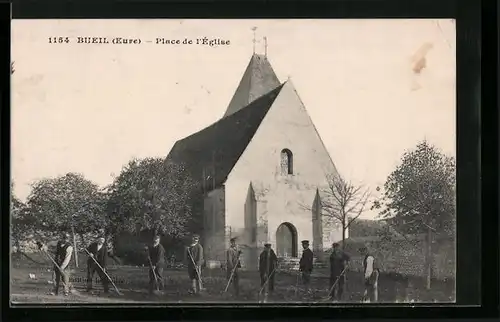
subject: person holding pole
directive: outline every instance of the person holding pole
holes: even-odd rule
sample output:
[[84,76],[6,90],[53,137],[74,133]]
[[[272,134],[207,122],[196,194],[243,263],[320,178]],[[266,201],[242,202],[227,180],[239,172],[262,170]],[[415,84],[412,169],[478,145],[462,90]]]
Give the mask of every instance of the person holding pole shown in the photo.
[[192,283],[192,294],[199,294],[202,288],[201,269],[204,260],[203,255],[203,247],[199,243],[199,235],[194,234],[192,238],[192,244],[188,247],[186,252],[188,273],[190,279]]
[[299,269],[302,273],[302,281],[304,285],[306,294],[310,292],[310,279],[313,268],[313,253],[311,249],[309,247],[309,242],[308,240],[304,240],[302,241],[303,251],[302,256],[299,263]]
[[87,247],[87,254],[89,255],[87,261],[87,292],[90,292],[92,289],[92,280],[96,270],[103,286],[104,292],[106,295],[109,291],[109,283],[108,279],[105,274],[108,254],[108,249],[105,243],[105,238],[101,236],[93,243]]
[[53,280],[54,288],[50,295],[58,295],[59,287],[61,279],[62,279],[64,291],[64,296],[68,296],[70,292],[70,271],[69,267],[71,259],[73,252],[73,248],[70,243],[70,234],[65,232],[62,233],[60,241],[57,244],[54,256],[55,263],[54,268]]
[[[230,238],[230,246],[226,253],[226,264],[227,270],[228,286],[232,281],[234,290],[234,295],[237,297],[239,294],[239,275],[238,268],[241,268],[240,258],[241,250],[239,250],[236,244],[236,238]],[[227,291],[227,286],[226,289]]]
[[364,271],[364,280],[365,290],[363,296],[363,303],[378,302],[378,281],[380,272],[375,257],[368,251],[367,247],[362,247],[359,251],[364,257],[363,263]]
[[329,259],[330,263],[330,291],[329,295],[335,303],[336,302],[341,301],[343,293],[345,281],[346,271],[350,257],[346,253],[339,249],[339,243],[332,243],[332,252]]
[[265,290],[265,298],[267,298],[268,294],[272,294],[274,290],[275,272],[277,267],[277,263],[278,259],[275,253],[272,249],[270,243],[266,243],[264,246],[264,249],[260,255],[259,262],[259,269],[261,280],[261,293],[264,288]]
[[150,263],[149,278],[149,293],[153,294],[156,285],[157,290],[162,291],[164,290],[164,282],[163,272],[165,264],[165,252],[164,248],[160,243],[161,236],[158,234],[156,234],[153,239],[153,244],[149,247],[148,252],[149,259]]

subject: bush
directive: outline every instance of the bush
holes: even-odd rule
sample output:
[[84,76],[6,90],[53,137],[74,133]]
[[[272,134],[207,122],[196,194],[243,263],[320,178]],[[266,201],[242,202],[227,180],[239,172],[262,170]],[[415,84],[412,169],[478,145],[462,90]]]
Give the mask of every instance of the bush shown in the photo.
[[121,243],[115,246],[115,255],[120,258],[122,264],[127,265],[134,265],[136,266],[149,265],[148,260],[147,253],[145,250],[145,244],[138,242],[131,241],[133,242]]

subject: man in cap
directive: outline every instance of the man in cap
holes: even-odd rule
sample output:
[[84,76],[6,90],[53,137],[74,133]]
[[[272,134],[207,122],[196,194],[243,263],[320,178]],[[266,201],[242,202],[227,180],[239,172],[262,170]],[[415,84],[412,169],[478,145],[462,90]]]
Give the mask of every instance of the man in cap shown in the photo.
[[105,238],[101,236],[97,240],[97,241],[91,244],[87,249],[89,256],[87,262],[87,290],[89,293],[92,289],[92,280],[96,270],[98,274],[104,289],[104,293],[108,293],[109,289],[109,282],[108,278],[104,273],[106,269],[108,253],[108,249],[105,243]]
[[305,290],[308,294],[310,291],[309,287],[310,283],[310,278],[313,268],[313,253],[311,249],[309,247],[309,242],[308,240],[304,240],[302,241],[303,251],[302,256],[299,263],[299,269],[302,273],[302,279],[305,289]]
[[164,287],[164,280],[163,273],[165,261],[165,252],[164,247],[160,244],[161,236],[158,234],[156,234],[153,239],[153,244],[149,247],[148,251],[148,255],[150,260],[149,281],[149,293],[153,294],[155,286],[160,290],[163,291]]
[[274,281],[275,271],[277,267],[277,257],[275,253],[272,249],[270,243],[267,243],[263,246],[265,247],[261,254],[259,258],[259,269],[261,280],[261,288],[265,288],[265,296],[267,297],[268,293],[273,293],[274,289]]
[[69,267],[71,259],[73,252],[73,248],[70,243],[70,237],[69,233],[64,232],[66,233],[62,233],[60,241],[57,244],[55,251],[54,261],[56,262],[60,269],[60,271],[55,265],[54,268],[53,280],[54,288],[51,294],[53,295],[57,295],[59,290],[59,284],[62,277],[64,291],[64,295],[68,296],[70,292],[70,271]]
[[204,262],[203,251],[203,247],[199,243],[199,235],[194,234],[192,238],[192,244],[188,247],[186,252],[188,272],[189,277],[192,282],[192,294],[199,294],[202,288],[201,271],[202,266]]
[[368,251],[367,247],[361,247],[360,250],[361,255],[364,255],[363,265],[364,269],[364,281],[365,289],[363,297],[363,302],[367,303],[374,302],[378,302],[378,279],[380,274],[377,262],[374,256]]
[[335,301],[341,301],[345,282],[346,271],[347,267],[350,257],[344,252],[340,248],[338,243],[332,243],[332,252],[329,259],[330,261],[330,292],[329,296]]
[[233,283],[235,297],[239,295],[239,275],[238,268],[241,268],[240,258],[241,252],[238,248],[236,244],[236,238],[230,238],[230,246],[226,253],[226,263],[228,283]]

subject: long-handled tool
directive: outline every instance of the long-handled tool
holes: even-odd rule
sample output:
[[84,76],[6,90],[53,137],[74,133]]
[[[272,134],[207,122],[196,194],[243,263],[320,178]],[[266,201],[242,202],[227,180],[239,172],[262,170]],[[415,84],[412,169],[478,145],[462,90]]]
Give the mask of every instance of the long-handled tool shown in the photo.
[[187,249],[188,253],[188,254],[194,266],[196,273],[197,274],[200,288],[200,292],[203,288],[203,286],[201,274],[198,269],[198,267],[195,262],[193,258],[189,248]]
[[265,281],[265,282],[261,288],[259,292],[259,297],[260,295],[268,283],[274,273],[276,269],[276,267],[272,270],[271,274],[268,275]]
[[233,277],[238,265],[240,260],[239,259],[238,257],[236,264],[233,269],[228,282],[223,293],[226,293],[228,289]]
[[86,252],[93,260],[97,265],[99,268],[105,275],[111,283],[115,290],[118,295],[122,296],[124,294],[122,293],[121,293],[108,274],[107,273],[94,257],[95,256],[92,256],[90,252],[85,248],[84,249]]
[[300,275],[300,271],[301,270],[297,271],[296,287],[295,288],[295,297],[297,297],[298,290],[299,280]]
[[332,286],[330,288],[328,293],[328,297],[326,297],[314,303],[317,303],[329,300],[331,297],[330,295],[342,276],[343,276],[347,268],[347,266],[346,266],[341,273],[336,279]]
[[[56,262],[47,252],[41,249],[40,245],[39,244],[39,249],[44,255],[50,259],[50,260],[62,275],[65,276],[66,274]],[[69,289],[71,287],[64,282],[64,278],[61,278],[61,281],[65,287]]]
[[149,250],[147,253],[148,260],[150,267],[151,271],[152,270],[155,281],[155,285],[156,285],[157,292],[160,292],[159,285],[159,283],[157,275],[153,266],[152,263],[149,253]]

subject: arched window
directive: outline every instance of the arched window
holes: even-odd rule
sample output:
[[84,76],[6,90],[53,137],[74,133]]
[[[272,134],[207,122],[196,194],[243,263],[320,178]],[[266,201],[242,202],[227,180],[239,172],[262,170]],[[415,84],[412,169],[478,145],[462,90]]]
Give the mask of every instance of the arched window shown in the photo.
[[282,174],[286,175],[287,174],[293,174],[293,156],[292,152],[288,149],[283,149],[281,152],[281,170]]

